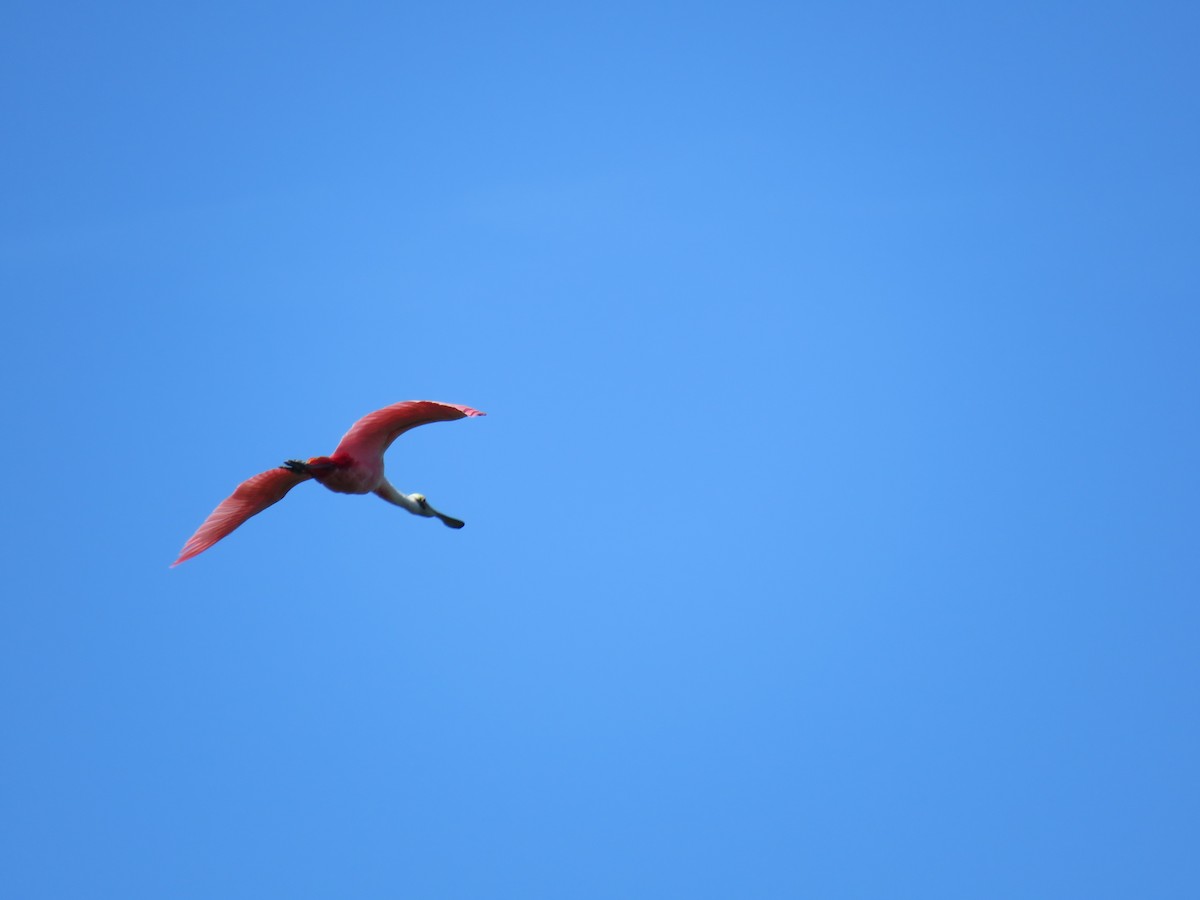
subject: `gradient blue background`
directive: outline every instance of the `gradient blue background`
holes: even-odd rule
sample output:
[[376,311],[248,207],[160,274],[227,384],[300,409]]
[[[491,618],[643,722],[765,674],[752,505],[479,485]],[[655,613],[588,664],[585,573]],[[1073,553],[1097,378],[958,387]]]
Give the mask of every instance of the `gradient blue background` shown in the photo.
[[[1192,898],[1200,895],[1198,411],[1200,314],[1200,13],[1185,3],[605,4],[7,4],[0,34],[0,271],[5,475],[0,657],[0,895],[15,898],[882,898]],[[240,480],[292,456],[326,453],[358,415],[410,397],[472,404],[489,417],[421,428],[392,447],[389,475],[469,524],[458,533],[380,503],[306,486],[185,567],[167,567],[193,529]]]

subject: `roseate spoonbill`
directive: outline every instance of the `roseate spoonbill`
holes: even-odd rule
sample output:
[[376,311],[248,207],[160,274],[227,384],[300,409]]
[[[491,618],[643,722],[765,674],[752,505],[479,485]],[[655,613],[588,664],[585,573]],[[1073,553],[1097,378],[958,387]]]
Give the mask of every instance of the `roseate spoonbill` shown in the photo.
[[429,401],[403,401],[372,412],[357,421],[343,437],[331,456],[312,457],[306,461],[288,460],[281,466],[256,475],[245,481],[212,512],[183,548],[173,567],[199,554],[233,531],[248,519],[282,499],[293,487],[311,478],[335,492],[354,494],[372,493],[418,516],[436,517],[450,528],[459,529],[465,525],[462,521],[442,514],[430,506],[422,493],[403,494],[391,485],[384,476],[384,453],[395,439],[409,429],[430,423],[486,414],[466,406]]

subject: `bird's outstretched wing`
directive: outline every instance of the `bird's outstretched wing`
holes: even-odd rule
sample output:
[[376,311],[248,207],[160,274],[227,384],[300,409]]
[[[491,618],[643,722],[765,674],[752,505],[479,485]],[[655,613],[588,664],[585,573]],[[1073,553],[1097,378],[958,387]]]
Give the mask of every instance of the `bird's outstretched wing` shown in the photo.
[[357,460],[365,461],[374,460],[381,456],[395,439],[409,429],[432,422],[453,420],[469,416],[481,416],[486,414],[466,406],[429,401],[403,401],[368,414],[356,422],[344,436],[334,452],[334,456],[347,455]]
[[199,554],[233,531],[249,518],[259,513],[280,500],[295,486],[312,476],[280,467],[256,475],[246,480],[214,510],[184,546],[178,559],[173,563],[173,567]]

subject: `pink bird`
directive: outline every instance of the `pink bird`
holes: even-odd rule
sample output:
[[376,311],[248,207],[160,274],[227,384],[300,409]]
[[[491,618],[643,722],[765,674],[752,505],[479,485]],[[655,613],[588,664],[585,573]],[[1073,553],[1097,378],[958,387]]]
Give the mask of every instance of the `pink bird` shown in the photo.
[[457,529],[464,527],[463,521],[445,515],[432,508],[421,493],[404,494],[395,489],[384,476],[384,453],[394,440],[409,429],[430,423],[486,414],[466,406],[427,401],[404,401],[375,411],[358,420],[344,436],[331,456],[312,457],[306,461],[287,460],[284,465],[256,475],[245,481],[214,510],[184,546],[173,567],[199,554],[232,532],[248,519],[282,499],[293,487],[311,478],[335,492],[354,494],[372,493],[418,516],[436,517],[449,527]]

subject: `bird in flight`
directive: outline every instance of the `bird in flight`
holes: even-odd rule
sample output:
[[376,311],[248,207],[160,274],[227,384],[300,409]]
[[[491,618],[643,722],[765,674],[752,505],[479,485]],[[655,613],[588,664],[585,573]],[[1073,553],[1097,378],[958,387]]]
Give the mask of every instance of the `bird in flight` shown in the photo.
[[403,401],[372,412],[357,421],[343,437],[331,456],[312,457],[306,461],[288,460],[281,466],[256,475],[245,481],[212,512],[184,546],[173,567],[199,554],[232,532],[244,522],[279,501],[294,487],[304,481],[314,479],[332,491],[353,494],[372,493],[416,515],[440,519],[449,528],[460,529],[465,522],[437,512],[420,493],[403,494],[391,485],[384,476],[384,453],[394,440],[409,429],[434,422],[486,415],[467,406],[428,401]]

